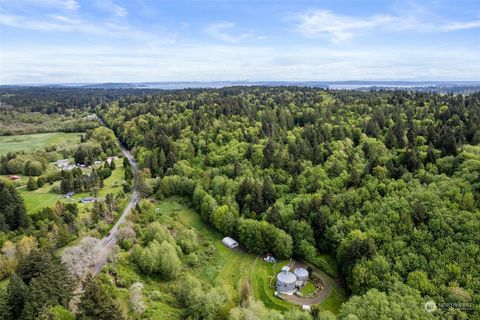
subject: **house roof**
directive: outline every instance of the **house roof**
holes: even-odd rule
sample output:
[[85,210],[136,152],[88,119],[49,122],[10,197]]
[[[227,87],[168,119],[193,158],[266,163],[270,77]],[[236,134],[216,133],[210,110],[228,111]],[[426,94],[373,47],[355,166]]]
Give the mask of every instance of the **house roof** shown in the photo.
[[297,281],[297,276],[291,272],[283,271],[284,272],[280,272],[277,276],[277,280],[284,283],[293,283]]

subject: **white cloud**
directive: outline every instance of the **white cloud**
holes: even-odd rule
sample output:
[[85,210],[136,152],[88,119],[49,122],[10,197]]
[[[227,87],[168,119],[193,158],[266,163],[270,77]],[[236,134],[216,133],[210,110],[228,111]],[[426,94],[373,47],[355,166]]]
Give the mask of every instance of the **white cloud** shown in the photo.
[[97,3],[98,7],[103,9],[116,16],[120,17],[124,17],[128,15],[128,10],[123,7],[109,0],[103,0]]
[[137,48],[129,46],[79,47],[4,48],[2,55],[1,83],[103,82],[181,81],[246,80],[288,80],[292,81],[333,80],[478,80],[480,69],[477,52],[465,49],[449,50],[438,48],[423,49],[418,47],[383,49],[329,50],[316,47],[298,47],[286,49],[271,47],[228,45],[178,45],[172,46],[157,46],[149,48]]
[[[13,3],[22,5],[22,4],[40,7],[50,7],[58,9],[75,10],[79,9],[80,7],[79,3],[75,0],[17,0],[13,2]],[[12,1],[13,0],[0,0],[0,2],[13,4],[12,3]]]
[[245,30],[240,30],[237,28],[235,23],[229,22],[221,22],[215,23],[210,25],[205,28],[205,32],[210,36],[215,39],[231,43],[238,43],[242,40],[248,38],[252,38],[261,39],[264,37],[256,36],[253,31]]
[[103,21],[94,22],[78,18],[74,18],[64,15],[58,14],[36,17],[30,17],[0,12],[0,26],[4,26],[24,29],[36,31],[51,32],[79,33],[90,34],[97,36],[105,36],[124,39],[124,38],[136,40],[160,43],[174,43],[177,35],[151,31],[145,31],[131,26],[127,24],[120,24],[109,22],[101,22]]
[[457,22],[449,23],[444,26],[444,30],[447,31],[454,31],[467,29],[480,28],[480,20],[476,20],[478,21],[462,22]]
[[363,19],[359,18],[337,15],[327,10],[317,10],[298,15],[295,20],[297,20],[298,24],[296,28],[298,32],[309,38],[323,37],[324,36],[330,37],[333,42],[338,42],[349,39],[357,33],[384,25],[392,22],[395,18],[385,15],[377,15]]
[[397,16],[380,14],[367,17],[358,17],[335,14],[328,10],[320,10],[322,9],[305,12],[297,15],[290,19],[296,22],[295,30],[308,38],[328,37],[334,43],[338,43],[349,39],[359,34],[376,31],[398,31],[407,30],[413,32],[445,32],[476,28],[480,28],[480,20],[467,21],[461,22],[449,22],[425,21],[420,17],[415,14],[406,14],[402,16]]

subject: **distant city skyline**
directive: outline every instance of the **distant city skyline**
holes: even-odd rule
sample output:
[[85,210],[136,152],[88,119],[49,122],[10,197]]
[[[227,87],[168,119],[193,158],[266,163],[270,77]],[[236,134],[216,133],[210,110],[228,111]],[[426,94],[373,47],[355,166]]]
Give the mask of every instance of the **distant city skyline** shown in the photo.
[[53,0],[0,0],[0,84],[55,83],[82,83],[182,81],[334,81],[357,80],[381,81],[388,80],[419,81],[480,81],[480,2],[476,1],[230,1],[191,1],[105,0],[99,1]]

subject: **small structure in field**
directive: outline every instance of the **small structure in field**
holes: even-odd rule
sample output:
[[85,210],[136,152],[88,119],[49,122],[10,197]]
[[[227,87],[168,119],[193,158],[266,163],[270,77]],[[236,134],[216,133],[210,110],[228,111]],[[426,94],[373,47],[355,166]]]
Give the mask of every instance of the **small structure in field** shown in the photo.
[[116,156],[109,156],[108,158],[107,156],[106,162],[107,160],[108,164],[111,164],[111,162],[116,160],[119,158]]
[[230,237],[224,237],[222,241],[224,245],[232,249],[238,247],[239,245],[239,243]]
[[284,272],[289,272],[290,270],[290,266],[286,265],[287,266],[282,267],[281,271]]
[[272,263],[275,263],[276,261],[275,257],[272,256],[274,255],[268,254],[267,255],[264,259],[264,261]]
[[17,181],[21,179],[21,177],[17,175],[13,175],[9,176],[9,179],[12,181]]
[[62,160],[57,160],[56,162],[56,166],[59,168],[63,168],[69,165],[70,163],[69,159],[60,159]]
[[67,195],[66,193],[64,197],[66,198],[70,198],[76,193],[74,192],[68,192]]
[[309,305],[302,305],[302,310],[305,311],[309,311],[310,313],[311,309],[311,306]]
[[85,197],[87,198],[83,198],[79,201],[82,203],[91,203],[95,201],[95,198],[93,197]]
[[293,273],[296,275],[297,279],[296,287],[303,287],[308,279],[309,275],[308,271],[306,269],[302,268],[296,268]]
[[95,114],[90,114],[84,117],[83,118],[83,119],[90,120],[94,120],[98,119],[97,115]]
[[297,290],[296,284],[297,280],[297,278],[294,273],[293,273],[289,271],[284,271],[282,270],[281,272],[277,274],[277,279],[276,290],[277,292],[286,294],[291,295]]

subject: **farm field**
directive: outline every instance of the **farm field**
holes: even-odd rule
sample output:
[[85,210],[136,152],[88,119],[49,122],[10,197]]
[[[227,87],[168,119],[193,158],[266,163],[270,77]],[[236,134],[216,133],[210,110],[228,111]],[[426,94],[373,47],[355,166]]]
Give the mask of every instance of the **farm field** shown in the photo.
[[22,135],[0,136],[0,155],[5,154],[9,152],[26,151],[26,152],[41,149],[49,145],[55,145],[59,146],[65,145],[69,145],[69,146],[80,143],[80,133],[70,133],[56,132],[54,133],[46,133]]

